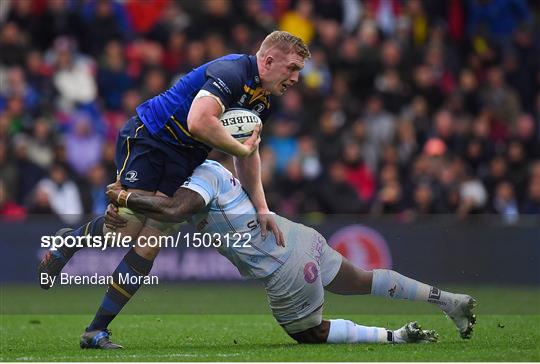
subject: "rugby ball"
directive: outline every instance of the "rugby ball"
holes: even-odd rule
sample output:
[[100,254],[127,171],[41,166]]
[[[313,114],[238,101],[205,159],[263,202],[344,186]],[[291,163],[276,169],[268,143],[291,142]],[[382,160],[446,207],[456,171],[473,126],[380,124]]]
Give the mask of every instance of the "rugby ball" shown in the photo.
[[262,123],[262,122],[259,116],[250,110],[237,108],[233,108],[226,111],[221,115],[220,120],[223,126],[228,132],[230,135],[240,142],[242,142],[249,138],[252,134],[257,125]]

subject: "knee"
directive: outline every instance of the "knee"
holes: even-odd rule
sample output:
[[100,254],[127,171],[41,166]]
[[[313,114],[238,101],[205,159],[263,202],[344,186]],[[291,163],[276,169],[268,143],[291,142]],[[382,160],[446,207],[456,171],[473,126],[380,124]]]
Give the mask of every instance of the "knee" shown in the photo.
[[136,212],[126,207],[119,207],[118,210],[118,215],[127,220],[128,222],[140,224],[142,226],[147,218],[144,215],[144,214]]
[[[110,207],[107,209],[103,231],[104,234],[111,233],[120,233],[124,236],[130,236],[133,240],[137,237],[145,222],[145,217],[143,214],[137,213],[128,208],[122,207],[118,208],[117,212],[113,214]],[[116,226],[114,223],[117,218],[125,220],[125,225],[121,227]],[[112,215],[112,222],[107,220],[111,219]]]
[[152,260],[153,261],[157,256],[160,250],[160,246],[151,246],[145,245],[139,246],[141,245],[135,245],[134,249],[137,254],[142,257],[148,260]]
[[290,336],[300,344],[313,344],[326,343],[327,341],[329,329],[330,326],[328,321],[323,320],[321,324],[317,326],[308,329],[301,332],[295,333],[293,334],[289,333],[289,337]]

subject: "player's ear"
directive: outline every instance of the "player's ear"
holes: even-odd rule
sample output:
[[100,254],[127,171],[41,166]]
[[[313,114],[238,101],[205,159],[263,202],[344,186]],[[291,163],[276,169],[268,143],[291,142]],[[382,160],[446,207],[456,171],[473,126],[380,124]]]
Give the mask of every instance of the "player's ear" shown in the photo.
[[274,62],[275,61],[273,57],[274,56],[268,55],[265,57],[264,64],[265,68],[269,69]]

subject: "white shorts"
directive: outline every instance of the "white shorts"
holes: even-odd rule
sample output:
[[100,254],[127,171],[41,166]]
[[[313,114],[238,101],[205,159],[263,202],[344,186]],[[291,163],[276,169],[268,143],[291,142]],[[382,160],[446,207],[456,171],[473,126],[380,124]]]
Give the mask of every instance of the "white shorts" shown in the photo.
[[308,229],[313,233],[301,241],[297,241],[294,249],[284,265],[263,280],[265,287],[270,307],[277,322],[284,327],[287,332],[292,333],[300,332],[318,325],[322,322],[322,306],[324,302],[324,286],[328,285],[336,276],[341,266],[342,256],[328,245],[325,238],[313,229]]

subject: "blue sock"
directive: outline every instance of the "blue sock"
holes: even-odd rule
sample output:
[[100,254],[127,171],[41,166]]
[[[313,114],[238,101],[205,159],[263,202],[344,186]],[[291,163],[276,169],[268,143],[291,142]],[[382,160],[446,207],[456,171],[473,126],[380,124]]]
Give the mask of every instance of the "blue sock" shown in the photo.
[[[92,220],[69,232],[64,234],[64,236],[84,236],[88,235],[93,236],[103,236],[104,216],[98,216]],[[69,247],[62,246],[59,250],[66,258],[70,258],[78,251],[84,247],[75,246]]]
[[70,232],[65,234],[65,236],[83,236],[87,235],[94,236],[103,236],[104,217],[105,216],[101,215],[82,225]]
[[142,277],[148,275],[154,262],[139,256],[132,248],[124,257],[116,269],[113,274],[113,282],[108,288],[101,304],[94,318],[87,331],[100,330],[106,329],[110,323],[128,302],[140,287],[140,283],[133,284],[129,282],[122,283],[121,277]]

